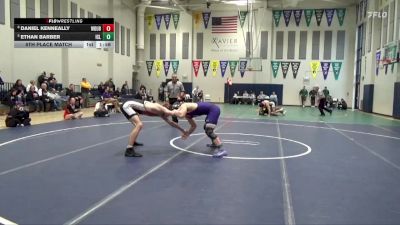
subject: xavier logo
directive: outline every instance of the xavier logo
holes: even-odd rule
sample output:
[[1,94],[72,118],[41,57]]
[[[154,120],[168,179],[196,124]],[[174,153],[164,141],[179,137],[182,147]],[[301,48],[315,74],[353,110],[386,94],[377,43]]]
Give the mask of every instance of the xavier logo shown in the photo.
[[212,44],[216,46],[218,48],[220,48],[225,45],[228,46],[237,45],[237,38],[223,38],[213,37],[212,40]]

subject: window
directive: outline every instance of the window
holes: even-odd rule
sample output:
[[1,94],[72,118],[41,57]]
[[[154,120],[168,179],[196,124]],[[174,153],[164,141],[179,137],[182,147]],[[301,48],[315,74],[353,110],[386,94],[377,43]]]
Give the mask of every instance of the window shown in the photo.
[[307,51],[307,31],[300,31],[300,36],[299,53],[299,59],[306,59]]
[[319,58],[320,42],[320,31],[313,31],[312,38],[312,59],[314,60],[318,60]]
[[166,59],[166,35],[167,34],[164,33],[160,34],[160,59]]
[[261,31],[261,42],[260,53],[260,57],[263,59],[267,59],[268,57],[268,31]]
[[20,16],[20,0],[11,0],[10,3],[10,27],[13,28],[14,28],[14,18],[19,18]]
[[294,59],[295,57],[295,44],[296,40],[295,38],[296,32],[294,31],[289,31],[288,34],[288,44],[287,55],[287,59]]
[[188,59],[189,55],[189,33],[186,32],[182,34],[182,59]]
[[362,54],[363,56],[365,55],[365,51],[366,35],[366,27],[365,25],[367,24],[363,23],[362,26],[363,32],[362,36],[363,34],[362,39]]
[[372,17],[368,19],[368,53],[371,52],[372,46],[372,36],[373,32],[372,34],[373,21]]
[[[385,44],[386,46],[387,41],[388,23],[388,18],[386,17],[387,18],[382,18],[383,22],[382,37],[381,44],[382,48]],[[388,6],[386,6],[383,11],[384,12],[388,12]]]
[[53,17],[56,18],[60,18],[61,16],[60,17],[61,13],[60,0],[53,0]]
[[40,18],[47,18],[48,16],[48,0],[40,0]]
[[150,59],[156,59],[156,34],[152,33],[151,35],[150,33]]
[[339,32],[338,30],[337,36],[336,53],[336,60],[343,60],[344,58],[345,40],[345,32],[344,30],[340,30]]
[[[196,40],[196,58],[199,59],[203,59],[203,33],[197,33]],[[172,51],[171,50],[171,44],[170,47],[170,55]],[[171,37],[170,40],[171,42]],[[172,57],[171,58],[172,60]]]
[[374,21],[374,25],[373,34],[375,38],[374,39],[374,43],[376,47],[377,45],[377,49],[380,49],[381,47],[381,38],[382,24],[382,20],[380,18],[376,18],[375,16]]
[[85,10],[81,8],[80,9],[80,18],[85,18]]
[[78,13],[77,4],[73,2],[71,2],[71,18],[76,18],[78,17]]
[[26,18],[35,18],[35,0],[26,0]]
[[324,34],[324,48],[323,59],[326,60],[330,60],[331,58],[332,41],[332,31],[325,31]]
[[88,12],[88,18],[94,18],[93,15],[93,13],[89,11]]
[[275,55],[276,53],[275,58],[278,59],[282,59],[283,57],[283,43],[284,35],[283,31],[277,31],[276,34],[276,42]]
[[5,24],[5,4],[4,0],[0,0],[0,24]]
[[125,55],[125,27],[123,26],[121,26],[121,55]]
[[392,42],[394,39],[394,34],[395,34],[394,30],[395,14],[395,3],[396,2],[392,1],[389,8],[390,12],[389,15],[389,42]]
[[130,54],[130,29],[127,29],[127,55],[129,58]]
[[120,51],[120,42],[119,37],[120,39],[119,35],[120,37],[120,26],[118,22],[115,22],[115,31],[114,29],[115,33],[115,53],[119,53]]
[[171,33],[170,36],[170,59],[176,59],[176,35],[175,33]]

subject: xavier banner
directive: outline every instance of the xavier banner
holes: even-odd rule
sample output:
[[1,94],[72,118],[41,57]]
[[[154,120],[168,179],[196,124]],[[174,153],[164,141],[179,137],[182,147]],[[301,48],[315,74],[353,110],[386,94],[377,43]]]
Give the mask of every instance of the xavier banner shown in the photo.
[[173,73],[177,73],[179,65],[179,61],[177,60],[173,60],[175,61],[171,61],[173,72]]
[[321,66],[324,79],[325,81],[327,78],[330,66],[330,62],[321,62]]
[[319,26],[320,26],[322,18],[324,13],[324,9],[315,9],[314,12],[315,10],[315,15],[318,27]]
[[287,73],[289,68],[290,62],[281,62],[281,67],[284,80],[285,78],[286,80]]
[[159,77],[162,69],[163,63],[163,61],[161,60],[156,60],[156,76]]
[[244,76],[247,65],[247,61],[239,61],[239,69],[242,79],[243,77]]
[[296,79],[300,65],[301,62],[299,61],[295,61],[297,62],[291,62],[292,71],[294,79]]
[[154,61],[146,61],[146,65],[148,72],[149,77],[151,74],[154,63]]
[[202,61],[202,65],[204,77],[208,76],[207,75],[208,69],[209,69],[210,61],[208,60],[206,61]]
[[202,13],[203,19],[203,21],[205,29],[207,29],[209,21],[211,14],[211,12],[204,12]]
[[220,64],[221,73],[222,77],[224,77],[226,70],[226,69],[228,65],[228,61],[222,61],[221,59]]
[[300,24],[303,10],[293,10],[293,14],[295,19],[296,25],[296,26],[300,26],[298,25]]
[[289,25],[290,20],[292,12],[292,10],[283,10],[284,19],[286,27]]
[[276,28],[279,24],[280,18],[282,14],[282,10],[273,10],[273,16],[275,23]]
[[273,74],[273,77],[276,78],[279,68],[280,64],[280,61],[271,61],[271,65]]
[[195,75],[195,77],[197,77],[200,66],[201,61],[199,60],[193,60],[192,63]]
[[238,63],[238,61],[229,61],[229,65],[232,78],[233,76],[234,78],[236,68]]
[[217,71],[219,66],[219,60],[212,60],[211,62],[212,76],[216,77],[215,76],[217,75]]
[[310,63],[312,75],[314,79],[316,78],[317,74],[320,64],[320,62],[318,61],[311,61]]
[[334,74],[335,80],[338,80],[340,72],[342,66],[342,62],[332,62],[332,67]]
[[314,11],[313,9],[306,9],[304,10],[304,14],[306,21],[307,27],[309,26],[313,15]]
[[170,65],[170,61],[163,61],[164,71],[165,72],[165,76],[167,76],[169,71]]
[[155,15],[155,19],[157,28],[157,30],[159,30],[161,23],[163,15],[159,14],[160,15]]

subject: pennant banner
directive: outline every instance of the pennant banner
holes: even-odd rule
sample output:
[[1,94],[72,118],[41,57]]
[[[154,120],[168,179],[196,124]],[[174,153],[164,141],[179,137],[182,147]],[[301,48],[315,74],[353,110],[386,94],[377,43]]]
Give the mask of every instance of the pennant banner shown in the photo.
[[211,13],[212,12],[204,12],[202,13],[203,19],[203,21],[205,29],[207,29]]
[[222,77],[224,77],[226,70],[226,69],[228,65],[228,61],[220,61],[220,65],[221,73]]
[[296,79],[300,65],[301,62],[299,61],[295,61],[297,62],[291,62],[292,71],[294,79]]
[[278,61],[271,61],[272,73],[273,71],[273,77],[276,78],[280,64],[280,62]]
[[290,62],[281,62],[281,67],[284,80],[285,78],[286,80],[286,76],[289,68]]
[[178,23],[179,23],[180,15],[179,13],[174,13],[173,12],[172,17],[174,24],[175,29],[177,29]]
[[283,10],[284,19],[285,21],[285,25],[288,26],[289,24],[292,12],[292,10]]
[[146,61],[147,71],[148,69],[148,74],[150,77],[154,63],[154,61]]
[[171,61],[173,72],[173,73],[177,73],[179,66],[179,61],[177,60],[173,60],[175,61]]
[[304,12],[305,17],[307,25],[308,26],[309,26],[313,15],[314,11],[313,9],[305,9]]
[[150,15],[146,16],[146,21],[148,29],[151,30],[153,26],[154,22],[154,15]]
[[155,19],[157,28],[157,30],[159,30],[161,23],[163,15],[161,14],[159,15],[155,15]]
[[159,77],[162,69],[162,64],[163,64],[162,60],[156,60],[156,76]]
[[345,8],[339,8],[341,9],[336,9],[336,12],[340,26],[344,25],[343,24],[346,10]]
[[280,18],[282,14],[282,10],[273,10],[273,16],[275,23],[276,28],[279,24]]
[[324,79],[325,81],[327,78],[330,66],[331,63],[329,62],[319,62],[321,63],[321,67]]
[[379,67],[381,55],[381,53],[382,52],[378,51],[376,53],[376,69],[375,67],[376,71],[375,69],[376,75],[377,77],[379,73]]
[[197,77],[200,66],[201,61],[199,60],[193,60],[192,63],[195,75],[195,77]]
[[242,79],[243,77],[244,76],[247,65],[247,61],[240,61],[239,64],[239,69]]
[[334,15],[335,9],[325,9],[325,13],[327,21],[328,26],[332,26],[331,25]]
[[315,15],[318,27],[319,25],[320,27],[321,22],[324,12],[324,10],[322,9],[315,9],[314,12],[315,10]]
[[310,63],[312,75],[314,79],[316,78],[318,70],[320,65],[319,61],[311,61]]
[[202,65],[204,77],[206,77],[209,67],[210,63],[209,59],[208,61],[202,61]]
[[238,61],[229,61],[229,65],[232,78],[233,76],[234,78],[236,68],[238,63]]
[[294,18],[295,18],[296,26],[299,26],[301,19],[303,10],[293,10]]
[[165,76],[167,76],[169,71],[170,65],[170,61],[163,61],[164,71],[165,72]]
[[241,11],[240,10],[239,15],[240,26],[243,27],[246,17],[248,12],[246,11]]
[[171,14],[164,14],[164,20],[167,31],[169,28],[170,21],[171,17]]
[[335,80],[338,80],[342,64],[342,62],[332,62],[332,67],[334,74]]
[[215,76],[217,75],[217,71],[219,66],[219,60],[212,60],[211,62],[212,76],[216,77]]
[[201,18],[201,14],[197,12],[195,13],[194,14],[194,18],[195,26],[197,29],[200,23]]

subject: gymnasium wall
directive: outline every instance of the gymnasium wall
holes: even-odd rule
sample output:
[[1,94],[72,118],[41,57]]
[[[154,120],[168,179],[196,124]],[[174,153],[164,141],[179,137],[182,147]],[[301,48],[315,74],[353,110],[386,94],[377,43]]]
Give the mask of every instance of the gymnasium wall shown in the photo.
[[[252,45],[253,57],[263,56],[262,63],[263,72],[247,71],[242,78],[237,67],[232,83],[283,84],[283,104],[290,105],[300,104],[298,93],[304,84],[303,77],[310,77],[310,82],[305,85],[310,89],[315,83],[322,87],[327,86],[335,98],[345,98],[351,106],[354,67],[355,29],[355,7],[347,7],[343,25],[340,26],[335,12],[331,26],[328,26],[325,13],[322,18],[321,25],[317,26],[314,14],[312,18],[310,26],[307,26],[303,13],[299,27],[295,23],[293,14],[287,27],[285,23],[283,14],[277,27],[275,26],[272,14],[272,9],[258,8],[254,14],[254,19],[250,19],[248,14],[242,29],[238,23],[237,33],[221,35],[212,33],[212,19],[209,20],[208,28],[205,29],[202,16],[200,21],[196,21],[196,16],[181,12],[178,28],[174,29],[172,19],[169,30],[165,29],[165,23],[162,19],[159,31],[154,23],[150,29],[146,27],[145,32],[145,60],[160,60],[160,36],[166,34],[166,44],[165,50],[166,54],[165,60],[179,60],[178,78],[185,82],[191,82],[203,89],[206,94],[210,94],[213,102],[224,102],[224,85],[230,74],[229,65],[223,78],[219,66],[215,77],[212,74],[211,65],[205,77],[201,65],[197,77],[196,77],[192,68],[192,60],[236,60],[246,55],[246,36],[249,20],[253,22],[255,28]],[[320,66],[315,79],[311,75],[310,61],[313,61],[312,57],[313,31],[320,31],[320,43],[318,47],[319,56],[314,60],[319,61],[342,62],[339,79],[335,80],[331,66],[327,79],[324,80]],[[149,77],[146,65],[142,63],[140,71],[140,82],[148,86],[153,90],[157,90],[159,83],[172,75],[171,67],[166,77],[162,67],[159,77],[156,76],[155,63]],[[290,67],[285,80],[280,66],[276,79],[272,76],[271,61],[301,61],[297,79],[293,78],[292,70]],[[182,59],[181,38],[183,32],[188,32],[190,36],[190,54],[189,59]],[[344,58],[338,59],[336,54],[337,42],[337,35],[339,31],[344,31],[345,35],[344,42]],[[300,31],[306,31],[307,36],[306,45],[306,55],[304,59],[299,59]],[[283,32],[283,42],[282,59],[276,59],[276,34],[279,30]],[[288,59],[288,37],[289,31],[295,31],[294,50],[294,55],[292,59]],[[169,58],[171,48],[169,42],[170,34],[175,32],[177,36],[176,59]],[[325,40],[324,31],[332,31],[331,50],[330,54],[324,58]],[[234,16],[239,13],[235,11],[230,12],[213,10],[210,17]],[[156,36],[155,58],[150,58],[150,36]],[[316,3],[315,8],[325,9],[324,4]],[[263,39],[261,35],[261,32],[267,32],[267,39]],[[215,39],[221,41],[219,46],[214,43]],[[148,13],[147,16],[153,16],[158,13]],[[259,51],[262,44],[264,51]],[[221,43],[225,40],[231,44]]]
[[[395,85],[396,82],[400,81],[400,68],[399,63],[395,64],[392,70],[392,65],[389,65],[386,72],[384,67],[377,66],[376,59],[376,52],[384,52],[384,46],[388,43],[400,39],[400,2],[395,0],[387,0],[383,1],[371,0],[367,2],[367,11],[374,12],[387,12],[387,17],[385,18],[364,16],[362,13],[358,13],[357,26],[365,26],[365,35],[358,34],[363,42],[362,46],[361,81],[360,79],[361,87],[368,85],[374,85],[373,104],[372,112],[392,116],[393,112]],[[360,93],[361,98],[364,102],[363,96],[364,88],[361,88]],[[363,1],[358,6],[359,8],[366,3]],[[383,57],[381,54],[381,60]]]
[[[57,80],[65,85],[70,83],[79,84],[82,77],[85,77],[94,85],[113,76],[116,85],[120,87],[125,80],[131,81],[132,73],[132,65],[135,64],[136,18],[134,6],[128,6],[120,0],[36,0],[5,0],[4,3],[4,11],[0,12],[0,71],[2,71],[3,79],[8,82],[15,82],[16,79],[22,79],[24,84],[28,84],[30,79],[36,79],[39,74],[43,71],[55,73]],[[40,49],[34,48],[28,49],[14,48],[13,34],[14,30],[10,26],[10,7],[14,8],[19,8],[20,17],[25,19],[27,10],[32,12],[32,5],[34,5],[34,14],[36,18],[43,17],[73,17],[70,15],[76,15],[76,17],[114,17],[116,22],[125,27],[125,51],[122,55],[121,48],[122,43],[120,40],[120,50],[118,54],[115,50],[107,51],[103,49]],[[128,36],[127,29],[130,29],[129,42],[130,56],[127,55]],[[1,14],[5,13],[5,24],[1,24]]]

